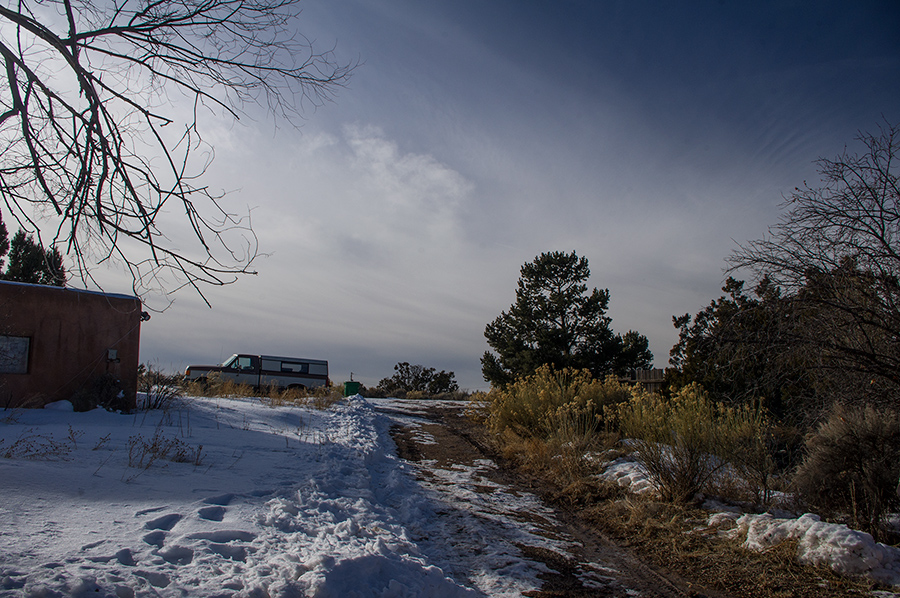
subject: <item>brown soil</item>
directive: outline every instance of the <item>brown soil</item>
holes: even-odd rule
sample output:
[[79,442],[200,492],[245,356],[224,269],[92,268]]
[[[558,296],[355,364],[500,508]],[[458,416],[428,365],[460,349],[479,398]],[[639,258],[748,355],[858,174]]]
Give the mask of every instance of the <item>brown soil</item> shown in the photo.
[[[795,561],[791,546],[783,546],[763,554],[743,550],[736,541],[725,538],[709,530],[697,532],[698,522],[706,519],[702,511],[644,500],[625,499],[583,483],[577,488],[560,489],[551,481],[518,469],[495,450],[483,426],[464,417],[461,409],[432,407],[416,413],[430,422],[416,429],[396,427],[393,435],[400,456],[411,461],[429,460],[444,468],[457,464],[470,465],[477,460],[490,459],[499,466],[491,471],[492,481],[541,496],[547,504],[553,504],[557,520],[566,528],[561,532],[576,539],[578,546],[567,559],[552,551],[536,547],[518,546],[525,557],[544,564],[555,573],[541,574],[544,586],[529,596],[555,597],[624,596],[626,587],[648,597],[771,598],[865,596],[872,588],[870,584],[839,577],[829,571],[800,566]],[[585,587],[575,569],[588,563],[597,563],[620,572],[617,581],[606,587]],[[419,442],[421,431],[433,437],[434,443]]]

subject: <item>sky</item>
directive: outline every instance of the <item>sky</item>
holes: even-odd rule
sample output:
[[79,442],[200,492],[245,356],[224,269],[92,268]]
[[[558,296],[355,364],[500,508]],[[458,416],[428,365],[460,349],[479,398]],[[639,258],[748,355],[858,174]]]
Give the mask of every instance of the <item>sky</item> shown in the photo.
[[[215,159],[205,176],[211,189],[227,191],[226,208],[250,214],[263,257],[253,263],[259,274],[204,292],[212,307],[190,290],[145,298],[153,316],[142,327],[141,360],[173,372],[191,364],[215,364],[238,352],[328,359],[334,382],[354,379],[373,387],[402,361],[454,372],[462,389],[487,389],[480,368],[485,326],[513,303],[520,267],[545,251],[574,251],[590,261],[590,286],[609,290],[613,331],[636,330],[649,338],[655,367],[665,367],[677,336],[671,317],[696,312],[721,294],[726,258],[739,244],[761,237],[778,219],[784,194],[817,178],[815,159],[855,150],[857,133],[900,121],[900,8],[893,0],[852,2],[742,2],[556,1],[306,0],[297,29],[343,62],[360,62],[347,86],[333,101],[307,113],[298,128],[251,110],[240,122],[204,116],[204,139],[215,148]],[[132,282],[112,276],[105,290],[128,293]]]

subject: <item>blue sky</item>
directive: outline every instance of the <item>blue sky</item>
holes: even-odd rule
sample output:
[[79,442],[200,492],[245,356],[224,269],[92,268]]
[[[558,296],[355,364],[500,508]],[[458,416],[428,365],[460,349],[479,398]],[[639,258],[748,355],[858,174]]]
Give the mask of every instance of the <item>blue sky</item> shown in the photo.
[[[309,112],[297,129],[254,111],[238,123],[207,117],[203,129],[217,156],[206,178],[212,188],[229,191],[227,207],[250,212],[265,257],[256,263],[259,275],[207,293],[212,309],[187,290],[174,294],[174,303],[142,326],[142,360],[173,371],[191,363],[215,363],[238,351],[328,358],[335,381],[353,378],[374,386],[399,360],[454,371],[464,389],[487,388],[480,374],[484,326],[512,304],[520,266],[546,250],[576,251],[591,262],[591,286],[610,289],[612,326],[617,333],[635,329],[649,337],[657,367],[664,367],[677,336],[671,316],[697,312],[720,293],[725,259],[738,243],[761,237],[777,221],[782,195],[816,176],[814,160],[854,148],[856,132],[900,119],[900,7],[894,2],[579,2],[310,0],[304,3],[297,28],[324,49],[334,46],[338,59],[362,63],[336,101]],[[152,308],[166,305],[160,297],[147,297]]]

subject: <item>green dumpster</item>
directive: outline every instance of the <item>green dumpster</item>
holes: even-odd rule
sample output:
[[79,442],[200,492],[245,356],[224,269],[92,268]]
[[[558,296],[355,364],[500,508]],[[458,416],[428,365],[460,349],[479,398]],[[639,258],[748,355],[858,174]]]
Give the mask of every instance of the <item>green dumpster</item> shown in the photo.
[[346,397],[353,396],[359,393],[361,385],[361,383],[356,381],[349,381],[344,383],[344,387],[343,396]]

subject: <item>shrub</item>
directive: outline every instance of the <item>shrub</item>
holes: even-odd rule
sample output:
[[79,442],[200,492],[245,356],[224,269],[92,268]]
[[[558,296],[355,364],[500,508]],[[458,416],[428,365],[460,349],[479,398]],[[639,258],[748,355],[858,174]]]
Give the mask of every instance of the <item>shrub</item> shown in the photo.
[[493,389],[487,393],[477,393],[471,396],[470,416],[486,422],[506,458],[513,458],[521,465],[550,476],[563,485],[571,484],[587,473],[587,457],[609,443],[606,435],[601,434],[603,427],[603,407],[627,400],[630,394],[629,388],[621,384],[613,377],[595,381],[588,370],[556,369],[544,365],[532,375],[517,380],[503,389]]
[[107,373],[92,379],[72,396],[71,400],[74,410],[81,412],[91,410],[99,406],[111,411],[129,411],[129,406],[121,382],[111,374]]
[[533,437],[547,439],[555,435],[588,436],[596,432],[602,424],[603,408],[629,399],[630,390],[611,376],[602,381],[593,380],[589,371],[569,369],[557,370],[548,365],[539,368],[534,374],[517,380],[502,389],[492,389],[484,398],[489,401],[489,412],[488,424],[491,431],[497,435],[509,430],[524,438]]
[[761,504],[768,504],[772,496],[772,479],[777,468],[773,456],[777,447],[785,443],[784,434],[776,431],[768,414],[761,404],[756,404],[743,404],[737,407],[720,410],[718,427],[721,438],[719,445],[720,456],[728,459],[734,470],[750,490],[754,502]]
[[699,385],[693,384],[679,390],[669,399],[635,388],[631,400],[618,406],[615,412],[620,432],[634,441],[636,456],[657,486],[663,499],[676,502],[686,502],[702,491],[708,489],[715,475],[733,458],[739,464],[738,469],[758,484],[764,494],[768,494],[768,476],[772,473],[771,457],[766,444],[768,419],[760,407],[742,406],[735,409],[715,403]]
[[894,410],[865,407],[837,406],[820,426],[807,438],[806,447],[807,453],[793,480],[801,499],[827,516],[849,515],[853,524],[878,537],[886,514],[890,509],[900,506],[900,500],[896,493],[897,481],[900,476],[900,413]]
[[144,395],[143,408],[150,410],[155,409],[167,409],[181,397],[180,376],[167,374],[151,365],[140,364],[138,371],[138,391]]

